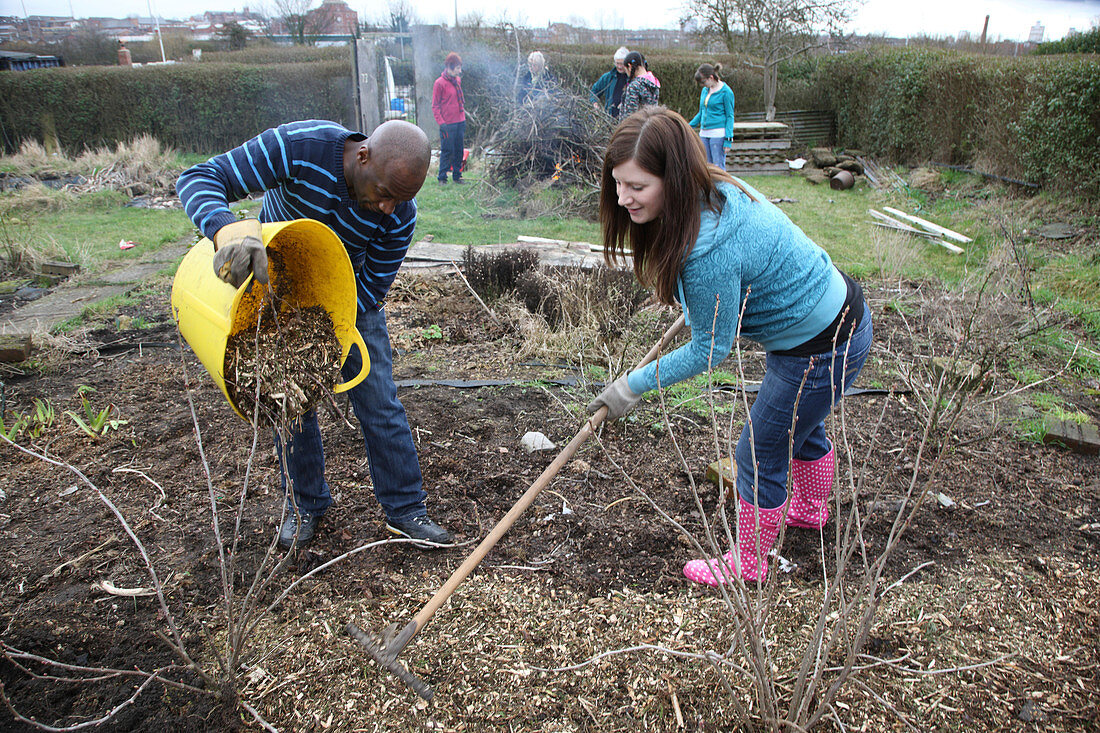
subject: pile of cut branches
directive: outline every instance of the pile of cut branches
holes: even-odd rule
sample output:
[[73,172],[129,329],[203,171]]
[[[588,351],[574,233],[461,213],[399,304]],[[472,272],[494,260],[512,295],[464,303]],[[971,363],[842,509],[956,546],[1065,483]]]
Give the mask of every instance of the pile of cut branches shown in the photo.
[[328,396],[339,377],[342,349],[330,314],[320,305],[301,306],[296,296],[298,272],[289,266],[278,249],[269,251],[271,287],[260,292],[257,283],[248,297],[258,296],[256,325],[231,334],[227,340],[224,372],[227,391],[242,414],[251,421],[258,395],[261,413],[277,427],[303,414]]
[[262,310],[258,327],[255,331],[245,330],[231,336],[227,345],[226,384],[240,411],[250,419],[255,406],[255,398],[258,393],[262,413],[277,424],[297,418],[327,396],[339,375],[341,347],[334,330],[331,318],[322,306],[315,305],[299,309],[290,309],[277,315],[270,306]]
[[559,188],[574,186],[586,193],[586,208],[593,208],[597,199],[603,154],[611,133],[613,120],[602,111],[595,109],[588,100],[560,88],[555,88],[549,92],[532,96],[528,101],[515,107],[490,139],[486,152],[489,182],[494,185],[506,185],[524,193],[552,187]]

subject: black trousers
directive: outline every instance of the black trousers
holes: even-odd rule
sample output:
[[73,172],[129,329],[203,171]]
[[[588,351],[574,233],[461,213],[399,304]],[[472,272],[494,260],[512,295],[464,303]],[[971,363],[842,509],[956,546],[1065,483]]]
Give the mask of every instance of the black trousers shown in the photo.
[[440,157],[440,168],[438,176],[439,181],[447,181],[447,172],[452,171],[454,180],[461,180],[463,163],[464,137],[466,121],[456,123],[444,124],[440,125],[441,152]]

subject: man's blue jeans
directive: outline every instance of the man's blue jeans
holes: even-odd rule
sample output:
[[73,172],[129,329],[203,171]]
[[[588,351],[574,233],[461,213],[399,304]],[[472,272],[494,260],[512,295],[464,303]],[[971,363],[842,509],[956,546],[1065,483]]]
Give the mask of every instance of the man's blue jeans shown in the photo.
[[[392,372],[392,354],[384,312],[369,306],[366,311],[358,314],[356,324],[365,342],[370,358],[370,371],[365,380],[348,392],[354,412],[360,423],[367,453],[375,495],[389,521],[403,521],[426,514],[425,497],[417,454],[404,408],[398,399]],[[298,429],[292,433],[288,442],[282,482],[285,492],[288,475],[292,483],[294,500],[301,512],[321,515],[333,502],[324,477],[324,455],[316,411],[312,409],[291,426]],[[344,379],[350,379],[359,373],[361,360],[358,348],[353,346],[342,368]],[[278,450],[281,462],[284,453]],[[280,447],[276,436],[276,450]]]
[[719,166],[722,170],[726,170],[726,151],[724,145],[724,138],[718,137],[714,138],[710,137],[700,137],[704,144],[707,162]]
[[[749,412],[750,418],[743,428],[736,450],[738,492],[748,503],[755,503],[753,487],[758,487],[760,507],[770,509],[782,506],[787,498],[786,485],[791,447],[795,460],[812,461],[826,455],[831,448],[824,429],[824,420],[859,374],[870,350],[873,333],[870,310],[866,306],[858,327],[846,343],[838,344],[836,351],[808,357],[781,356],[769,352],[766,357],[766,371],[757,397]],[[794,414],[797,405],[797,421]]]

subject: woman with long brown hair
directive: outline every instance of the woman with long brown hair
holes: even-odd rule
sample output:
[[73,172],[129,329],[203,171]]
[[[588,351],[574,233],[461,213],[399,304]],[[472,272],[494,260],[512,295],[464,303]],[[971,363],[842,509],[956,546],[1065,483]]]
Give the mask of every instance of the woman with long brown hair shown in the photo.
[[[810,240],[782,211],[742,181],[707,163],[702,142],[680,115],[663,107],[646,107],[624,120],[612,135],[603,164],[600,207],[606,259],[612,266],[630,250],[636,277],[664,304],[679,303],[692,330],[691,341],[653,363],[618,378],[587,406],[591,413],[606,404],[610,420],[631,411],[645,392],[682,381],[713,368],[731,352],[737,333],[760,344],[766,352],[766,373],[737,445],[737,547],[719,558],[689,561],[683,571],[690,580],[715,586],[737,577],[757,581],[767,574],[767,559],[784,521],[791,526],[821,529],[828,517],[828,499],[835,473],[835,452],[825,433],[824,420],[864,365],[872,340],[871,317],[859,285],[837,269],[826,252]],[[786,488],[789,470],[793,485],[789,496]]]

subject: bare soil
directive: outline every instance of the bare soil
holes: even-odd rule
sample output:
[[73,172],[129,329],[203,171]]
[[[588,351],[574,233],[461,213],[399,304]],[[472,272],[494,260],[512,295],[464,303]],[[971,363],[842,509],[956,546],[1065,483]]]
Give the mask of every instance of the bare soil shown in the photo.
[[[670,418],[682,462],[652,401],[584,446],[401,656],[411,670],[437,690],[428,704],[381,670],[342,629],[350,620],[368,630],[411,619],[553,458],[556,451],[529,454],[519,446],[524,432],[541,431],[561,447],[578,431],[592,388],[555,385],[579,374],[573,366],[536,364],[518,358],[514,333],[492,323],[457,278],[401,276],[388,309],[397,380],[515,379],[513,385],[476,388],[424,386],[400,390],[418,448],[432,516],[466,545],[430,552],[391,542],[356,555],[302,583],[256,631],[241,697],[281,730],[601,731],[730,730],[734,707],[710,666],[652,650],[633,651],[564,671],[604,652],[645,644],[687,652],[726,649],[730,624],[716,592],[688,583],[680,569],[696,552],[642,497],[643,492],[698,537],[702,521],[690,488],[695,482],[710,513],[717,498],[703,471],[717,456],[709,420],[690,404],[673,408]],[[967,420],[947,446],[932,482],[953,506],[928,498],[886,569],[889,583],[930,562],[886,596],[867,653],[904,662],[868,670],[843,690],[826,730],[906,730],[964,730],[1097,730],[1100,726],[1099,459],[1019,440],[1005,422],[980,416]],[[126,309],[154,328],[90,331],[83,346],[44,362],[47,368],[4,378],[5,415],[33,410],[33,399],[48,400],[59,416],[40,436],[18,441],[78,470],[117,504],[149,552],[192,653],[203,667],[216,672],[210,646],[223,638],[219,570],[204,461],[228,530],[247,468],[251,467],[239,567],[251,568],[270,543],[282,498],[269,432],[261,429],[251,463],[252,429],[232,411],[188,348],[181,351],[167,314],[168,286],[160,297]],[[154,597],[116,597],[92,586],[106,580],[123,589],[150,585],[141,559],[116,518],[75,473],[2,445],[4,501],[0,502],[0,616],[6,645],[75,665],[151,670],[178,662],[154,634],[166,630]],[[910,396],[859,395],[847,399],[839,485],[864,473],[862,488],[841,495],[868,510],[876,488],[885,502],[905,493],[922,428]],[[283,582],[367,542],[386,539],[359,432],[342,420],[343,399],[321,413],[329,482],[337,499],[313,545],[294,559]],[[833,559],[831,520],[823,533],[790,530],[781,553],[794,567],[778,576],[785,609],[774,630],[777,675],[787,675]],[[21,714],[58,726],[98,717],[130,697],[136,683],[112,677],[91,685],[39,679],[0,661],[2,689]],[[233,703],[155,683],[102,727],[106,730],[220,730],[259,727]],[[61,412],[81,409],[76,389],[83,384],[97,409],[111,404],[124,424],[94,441]],[[904,342],[901,320],[868,285],[879,344]],[[665,312],[634,329],[630,348],[640,356],[673,319]],[[880,345],[856,385],[898,387],[880,359]],[[868,545],[880,552],[893,516],[881,511],[869,525]],[[743,413],[742,397],[730,391],[715,399]],[[30,730],[0,708],[0,728]],[[760,357],[746,355],[747,378],[759,378]],[[195,674],[177,671],[165,676],[197,685]],[[201,433],[201,452],[193,429],[192,403]],[[1100,404],[1083,400],[1095,421]]]

